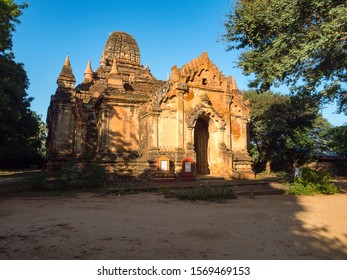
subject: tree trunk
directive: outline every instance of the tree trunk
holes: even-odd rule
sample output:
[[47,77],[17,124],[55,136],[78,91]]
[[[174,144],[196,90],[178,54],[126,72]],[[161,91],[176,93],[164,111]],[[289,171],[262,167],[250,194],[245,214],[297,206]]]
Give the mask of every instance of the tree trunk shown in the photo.
[[265,170],[266,174],[270,174],[271,172],[271,162],[269,159],[266,163],[266,169]]

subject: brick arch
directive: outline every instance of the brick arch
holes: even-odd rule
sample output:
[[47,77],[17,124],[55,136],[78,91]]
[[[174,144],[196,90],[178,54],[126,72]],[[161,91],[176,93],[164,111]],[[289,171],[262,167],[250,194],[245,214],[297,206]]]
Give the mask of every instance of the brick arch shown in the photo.
[[212,119],[214,123],[217,128],[225,128],[226,124],[226,122],[221,115],[212,108],[210,107],[204,107],[200,105],[191,110],[187,115],[186,120],[187,127],[194,128],[197,121],[200,116],[206,116]]

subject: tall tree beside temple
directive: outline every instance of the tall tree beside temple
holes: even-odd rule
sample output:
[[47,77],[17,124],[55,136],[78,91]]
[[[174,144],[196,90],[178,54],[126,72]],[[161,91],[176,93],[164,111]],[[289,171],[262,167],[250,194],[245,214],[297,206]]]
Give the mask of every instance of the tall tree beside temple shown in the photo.
[[290,167],[298,163],[301,163],[313,157],[316,152],[321,149],[326,149],[329,143],[326,134],[331,126],[319,113],[318,104],[310,98],[305,98],[297,96],[287,96],[273,93],[268,91],[260,94],[253,90],[245,91],[245,98],[250,100],[251,108],[250,134],[251,138],[251,154],[255,163],[261,166],[266,166],[268,173],[273,168],[280,170],[283,168]]
[[30,105],[32,98],[28,97],[26,90],[27,90],[29,83],[27,76],[22,64],[16,62],[12,49],[12,35],[15,30],[15,26],[19,23],[19,18],[27,4],[18,5],[13,0],[1,0],[0,3],[0,102],[0,168],[12,168],[27,167],[32,164],[39,164],[42,159],[40,155],[42,151],[42,122],[36,113],[30,109]]
[[272,85],[285,84],[290,87],[293,93],[307,94],[312,96],[316,95],[320,97],[322,101],[333,100],[338,101],[340,111],[347,113],[347,0],[253,0],[239,0],[232,11],[227,15],[225,40],[230,43],[229,49],[240,49],[244,50],[239,59],[239,66],[243,69],[245,74],[254,74],[254,78],[250,85],[264,91],[269,90]]

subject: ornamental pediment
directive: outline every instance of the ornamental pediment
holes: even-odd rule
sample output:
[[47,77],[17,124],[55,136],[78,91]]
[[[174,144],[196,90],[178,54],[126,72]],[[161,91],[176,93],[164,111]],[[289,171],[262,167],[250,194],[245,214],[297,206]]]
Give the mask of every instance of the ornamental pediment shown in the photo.
[[223,74],[213,62],[209,58],[206,52],[204,52],[198,57],[189,62],[183,66],[179,70],[175,65],[172,69],[172,78],[173,82],[178,82],[178,81],[186,83],[189,87],[193,87],[204,88],[212,90],[221,90],[221,89],[227,81],[226,77]]

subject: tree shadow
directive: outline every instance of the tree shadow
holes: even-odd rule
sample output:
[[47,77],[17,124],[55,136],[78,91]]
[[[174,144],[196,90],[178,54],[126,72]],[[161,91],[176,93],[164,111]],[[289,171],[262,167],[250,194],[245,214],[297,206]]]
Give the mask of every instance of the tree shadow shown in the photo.
[[[276,196],[268,203],[276,204],[281,208],[280,212],[268,214],[260,221],[255,223],[264,223],[272,233],[273,242],[281,249],[282,247],[282,253],[278,252],[273,252],[273,259],[347,259],[347,227],[338,234],[334,234],[334,228],[340,229],[339,224],[344,223],[343,215],[337,215],[332,210],[324,215],[321,213],[311,211],[318,206],[314,205],[319,201],[323,204],[328,203],[333,203],[334,196],[318,196],[307,199],[309,197],[303,197],[283,195],[278,197]],[[345,200],[347,203],[347,198],[336,195],[334,199]],[[309,221],[310,217],[315,219],[319,225]],[[282,228],[281,238],[277,235],[279,228]],[[321,216],[321,219],[313,216]],[[287,228],[288,232],[282,232]],[[259,210],[255,209],[256,214]],[[333,219],[340,219],[336,221]],[[249,258],[253,259],[250,255]]]

